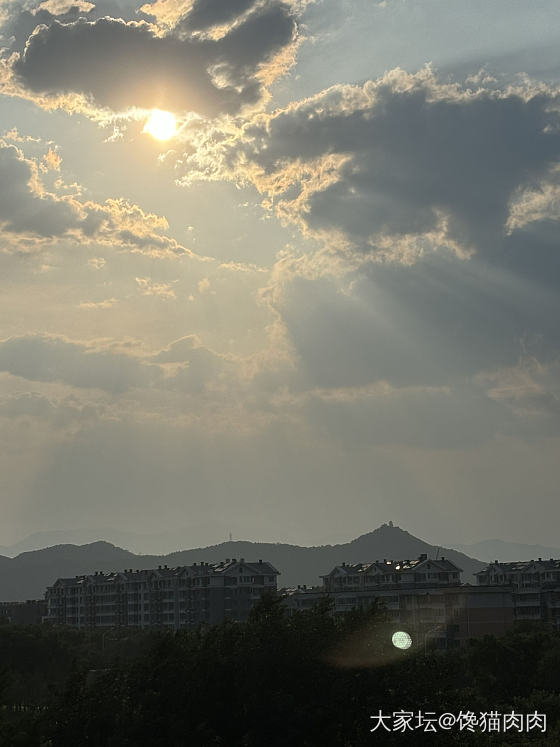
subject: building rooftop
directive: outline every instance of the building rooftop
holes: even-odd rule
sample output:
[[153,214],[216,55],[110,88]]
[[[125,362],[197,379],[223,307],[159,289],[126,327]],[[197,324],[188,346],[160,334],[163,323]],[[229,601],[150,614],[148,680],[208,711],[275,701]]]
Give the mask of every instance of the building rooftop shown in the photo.
[[384,574],[390,573],[397,574],[413,571],[419,571],[421,567],[428,566],[434,570],[442,572],[459,572],[462,570],[454,563],[444,557],[437,559],[429,558],[424,553],[416,559],[392,560],[386,559],[365,563],[348,563],[344,562],[340,565],[336,566],[329,574],[322,576],[322,578],[329,578],[335,575],[339,576],[344,575],[353,576],[362,574],[366,575],[379,573]]
[[476,573],[475,576],[485,575],[494,571],[504,573],[520,573],[531,571],[537,572],[551,570],[560,570],[560,559],[545,559],[539,558],[536,560],[533,559],[524,561],[502,562],[496,560],[484,569]]
[[234,572],[245,572],[249,575],[280,575],[280,573],[271,563],[263,561],[245,561],[245,559],[229,558],[218,563],[200,562],[185,566],[170,567],[166,565],[151,569],[125,569],[121,571],[97,571],[93,573],[58,579],[53,586],[70,586],[82,583],[112,583],[120,581],[131,581],[144,579],[148,577],[166,579],[182,576],[205,576],[217,574],[224,575]]

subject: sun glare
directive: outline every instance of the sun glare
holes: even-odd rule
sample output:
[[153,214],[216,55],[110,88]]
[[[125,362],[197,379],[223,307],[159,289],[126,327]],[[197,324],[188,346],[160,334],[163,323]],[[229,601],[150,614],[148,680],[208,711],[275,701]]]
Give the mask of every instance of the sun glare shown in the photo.
[[159,140],[168,140],[176,134],[176,121],[174,115],[169,112],[155,109],[151,114],[145,125],[143,132],[147,133]]

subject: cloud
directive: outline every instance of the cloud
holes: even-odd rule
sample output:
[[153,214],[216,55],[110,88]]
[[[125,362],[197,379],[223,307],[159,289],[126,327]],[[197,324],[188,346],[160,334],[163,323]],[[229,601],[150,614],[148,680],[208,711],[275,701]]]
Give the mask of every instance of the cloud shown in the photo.
[[[303,391],[315,388],[364,387],[374,382],[385,381],[396,387],[423,386],[440,386],[484,371],[514,366],[522,354],[532,355],[546,365],[560,353],[558,271],[548,281],[551,287],[546,288],[530,275],[526,278],[517,266],[510,268],[477,257],[467,262],[457,261],[452,254],[431,253],[411,265],[373,263],[339,277],[302,277],[297,265],[278,275],[266,296],[292,349],[296,368],[283,378],[293,391]],[[532,254],[525,245],[524,250],[530,263]]]
[[[165,218],[144,212],[141,208],[122,199],[108,199],[102,204],[91,201],[82,201],[71,195],[60,196],[45,190],[39,178],[40,168],[34,160],[27,159],[21,150],[0,140],[0,230],[14,239],[14,247],[19,248],[18,240],[29,248],[41,242],[55,238],[65,237],[81,242],[107,244],[155,256],[162,255],[182,255],[193,256],[191,252],[172,238],[161,233],[168,227]],[[61,166],[55,151],[49,150],[48,164],[52,167]]]
[[43,0],[37,10],[46,10],[54,16],[59,16],[75,9],[81,13],[87,13],[95,8],[95,4],[90,2],[87,0]]
[[185,21],[190,29],[198,31],[203,31],[214,26],[227,24],[233,21],[250,8],[256,5],[258,0],[194,0]]
[[201,279],[198,283],[198,290],[201,295],[208,292],[211,286],[211,283],[209,279],[205,277]]
[[515,366],[498,370],[481,373],[477,378],[480,384],[486,388],[491,399],[508,407],[517,418],[532,421],[536,432],[549,435],[552,431],[557,436],[560,426],[560,358],[544,364],[533,356],[522,356]]
[[58,336],[44,335],[26,335],[6,339],[0,342],[0,370],[31,381],[51,382],[60,381],[78,388],[96,388],[119,394],[131,387],[148,386],[159,377],[159,369],[124,354],[96,348],[88,344],[74,342]]
[[[476,251],[489,254],[500,248],[508,227],[510,205],[519,192],[548,178],[560,155],[558,95],[555,90],[536,84],[502,91],[441,82],[428,67],[413,76],[397,69],[363,85],[340,85],[272,113],[257,115],[229,148],[220,147],[222,169],[217,177],[245,178],[255,184],[282,218],[298,223],[306,234],[322,239],[325,244],[356,252],[361,256],[410,263],[429,250],[445,245],[464,258]],[[205,152],[199,151],[185,161],[192,170]]]
[[114,307],[118,303],[118,299],[114,298],[109,298],[101,301],[95,302],[81,302],[77,307],[84,309],[106,309]]
[[165,387],[187,393],[198,393],[210,389],[216,389],[220,383],[228,389],[232,388],[239,376],[239,361],[235,361],[231,356],[221,355],[202,345],[201,341],[194,335],[189,335],[175,341],[151,358],[152,362],[160,364],[181,364],[174,367],[173,372],[165,381]]
[[149,278],[136,277],[136,282],[143,295],[150,296],[157,296],[165,300],[175,299],[176,295],[172,285],[168,283],[158,283]]
[[65,23],[75,21],[81,16],[89,15],[94,8],[94,5],[78,0],[74,2],[67,2],[63,0],[51,0],[38,4],[34,2],[22,3],[18,1],[6,3],[5,17],[0,19],[0,29],[4,42],[8,43],[5,51],[22,51],[29,37],[36,28],[41,25],[48,25],[55,20]]
[[101,257],[93,257],[88,260],[88,266],[95,270],[101,270],[106,264],[105,258]]
[[173,342],[167,347],[163,349],[152,358],[153,361],[159,363],[174,363],[185,362],[189,358],[193,351],[201,346],[201,340],[195,335],[188,335]]
[[84,423],[88,420],[95,421],[103,414],[105,408],[101,405],[81,402],[74,397],[70,396],[58,399],[49,397],[33,392],[3,398],[0,402],[0,417],[12,419],[17,418],[38,418],[48,421],[55,427],[64,427],[75,422]]
[[37,178],[36,167],[32,161],[26,159],[17,147],[0,143],[0,222],[4,231],[15,233],[29,233],[44,238],[60,235],[73,230],[79,230],[85,219],[76,202],[69,199],[58,199],[54,195],[46,193],[41,194]]
[[[307,255],[285,253],[278,259],[270,287],[261,295],[277,314],[296,365],[283,381],[296,392],[314,388],[361,387],[384,380],[397,387],[443,386],[482,371],[514,366],[520,355],[527,350],[546,366],[559,355],[560,337],[556,322],[560,314],[560,257],[557,240],[560,127],[557,90],[532,82],[505,89],[485,88],[486,80],[473,81],[474,87],[440,81],[429,68],[413,76],[398,70],[360,86],[341,85],[268,114],[258,114],[227,142],[205,152],[204,146],[185,157],[186,183],[200,178],[227,178],[255,183],[268,205],[283,219],[298,224],[306,236],[320,239],[324,250],[317,252],[313,243]],[[281,379],[264,372],[270,384]]]
[[[159,108],[179,112],[188,111],[213,116],[223,113],[235,113],[245,106],[259,103],[265,94],[263,81],[283,72],[275,58],[293,45],[296,38],[296,25],[291,6],[281,2],[259,4],[242,22],[232,26],[220,39],[196,38],[184,29],[184,24],[165,30],[151,23],[106,17],[91,21],[81,18],[65,23],[55,19],[35,27],[28,37],[24,50],[13,58],[14,85],[51,105],[63,96],[76,95],[93,101],[96,106],[120,112],[134,107],[144,109]],[[203,12],[196,2],[191,11],[196,16]]]
[[512,201],[506,227],[509,234],[533,224],[549,220],[556,221],[560,220],[560,166],[554,166],[546,178],[537,184],[531,184],[525,189],[519,190]]
[[[223,409],[231,409],[239,390],[239,383],[243,370],[243,360],[230,355],[221,354],[205,346],[196,335],[188,335],[178,339],[152,355],[142,355],[138,349],[135,355],[129,344],[78,342],[59,335],[29,334],[0,340],[0,371],[28,381],[48,383],[58,382],[80,389],[99,389],[117,396],[122,395],[132,388],[142,388],[141,403],[135,402],[133,407],[156,418],[165,417],[170,396],[177,407],[177,397],[195,395],[207,391],[222,392],[218,399]],[[114,298],[105,302],[79,304],[82,309],[106,309],[114,305]],[[199,416],[203,417],[209,413],[203,403],[196,403],[200,409]],[[120,415],[126,410],[126,402],[122,397],[119,401]],[[172,416],[178,416],[175,409]]]
[[57,152],[50,147],[47,153],[43,158],[43,161],[41,165],[41,170],[49,171],[50,170],[56,171],[60,171],[62,160],[61,156]]
[[477,445],[495,437],[496,433],[511,432],[513,424],[512,413],[500,403],[488,397],[483,389],[464,382],[451,387],[414,387],[396,388],[386,385],[357,390],[326,392],[316,391],[306,396],[300,404],[309,423],[325,432],[348,447],[363,448],[367,446],[402,445],[428,449],[461,449]]
[[[250,13],[278,3],[278,0],[156,0],[142,6],[140,11],[145,14],[148,18],[155,19],[160,26],[178,31],[182,29],[200,32],[205,32],[218,26],[213,35],[216,39],[224,35],[233,26],[244,22]],[[283,0],[283,6],[290,7],[295,15],[306,7],[308,3],[315,0]]]

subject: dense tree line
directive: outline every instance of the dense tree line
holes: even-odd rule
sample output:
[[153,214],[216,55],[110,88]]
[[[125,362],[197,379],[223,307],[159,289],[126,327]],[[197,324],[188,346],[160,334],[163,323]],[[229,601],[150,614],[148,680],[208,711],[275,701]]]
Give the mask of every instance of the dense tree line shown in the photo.
[[[542,628],[516,630],[501,639],[486,637],[461,650],[425,653],[422,645],[400,652],[391,645],[393,629],[381,609],[360,610],[340,618],[331,616],[327,603],[290,617],[276,598],[267,598],[256,608],[247,624],[232,623],[176,633],[164,631],[79,631],[57,628],[0,626],[0,746],[75,747],[82,744],[103,747],[359,747],[374,744],[560,744],[560,633]],[[451,731],[444,733],[370,731],[373,715],[381,710],[386,714],[402,710],[444,713],[506,711],[547,713],[547,733],[488,734]]]

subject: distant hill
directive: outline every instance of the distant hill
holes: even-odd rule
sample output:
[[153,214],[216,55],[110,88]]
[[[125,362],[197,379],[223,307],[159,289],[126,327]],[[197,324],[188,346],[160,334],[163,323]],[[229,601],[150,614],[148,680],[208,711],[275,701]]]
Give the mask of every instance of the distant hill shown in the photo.
[[457,549],[468,554],[485,561],[490,562],[497,560],[501,562],[507,562],[519,560],[528,560],[540,558],[546,559],[553,558],[560,558],[560,549],[558,548],[509,542],[497,539],[491,539],[468,545],[456,545]]
[[111,570],[129,567],[137,558],[134,554],[106,542],[97,542],[81,546],[73,545],[60,545],[40,550],[23,553],[14,558],[0,557],[0,601],[16,601],[43,597],[46,587],[60,576],[70,576],[89,573],[95,570]]
[[[63,544],[83,545],[101,541],[105,541],[138,554],[163,554],[175,551],[177,547],[181,547],[208,544],[227,537],[230,531],[238,537],[242,530],[242,526],[217,520],[212,520],[204,523],[182,527],[173,527],[165,531],[149,533],[140,533],[106,527],[62,529],[35,532],[10,545],[0,546],[0,554],[12,558],[22,553]],[[253,529],[253,536],[258,536],[255,529]]]
[[180,551],[165,555],[138,555],[103,541],[82,545],[60,545],[44,549],[23,553],[14,558],[0,557],[0,601],[14,601],[42,597],[47,586],[52,584],[58,577],[71,576],[99,571],[122,570],[126,568],[146,569],[165,564],[171,566],[186,565],[201,561],[214,562],[233,557],[254,560],[262,559],[272,562],[281,573],[279,584],[286,587],[301,584],[316,585],[320,583],[319,576],[328,573],[334,566],[343,562],[363,562],[387,559],[412,559],[423,553],[433,557],[438,553],[456,563],[463,571],[463,580],[474,582],[472,574],[487,565],[455,550],[435,547],[417,538],[396,526],[383,525],[377,529],[345,544],[304,547],[289,544],[234,541],[207,547]]
[[129,544],[138,538],[136,534],[104,528],[99,529],[54,530],[50,531],[36,532],[11,545],[0,546],[0,555],[12,558],[23,553],[51,547],[58,545],[81,545],[94,543],[98,541],[104,541],[130,550]]

